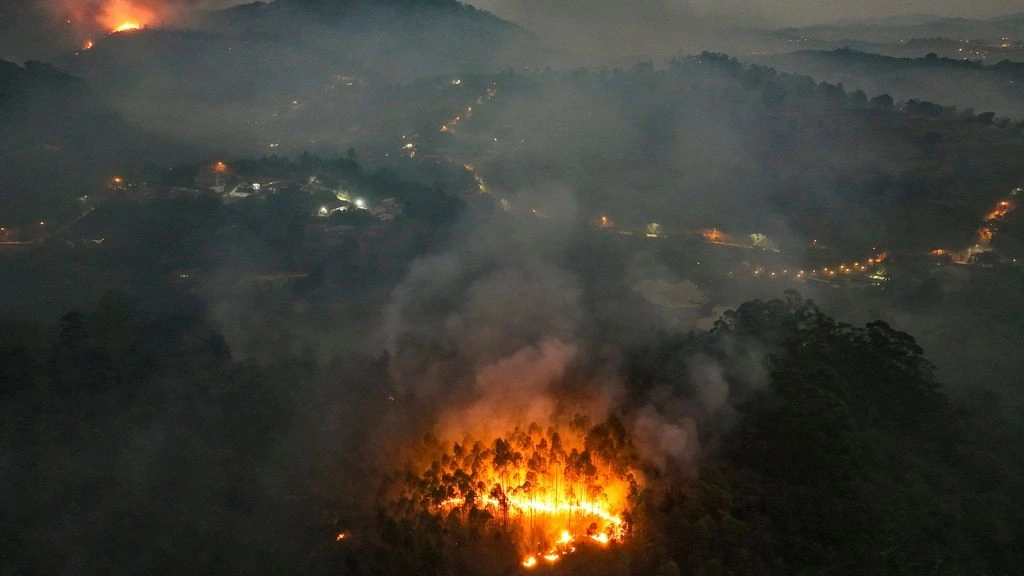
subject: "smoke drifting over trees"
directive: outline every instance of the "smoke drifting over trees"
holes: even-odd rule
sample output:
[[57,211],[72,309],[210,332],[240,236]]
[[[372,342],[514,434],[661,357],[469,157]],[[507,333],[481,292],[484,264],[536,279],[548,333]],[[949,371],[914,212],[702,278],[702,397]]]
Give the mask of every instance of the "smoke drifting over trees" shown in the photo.
[[[830,17],[875,15],[880,21],[775,31],[750,27],[796,20],[800,2],[590,4],[517,2],[475,7],[451,1],[110,2],[2,4],[0,56],[28,63],[0,62],[0,514],[1,573],[478,574],[1014,574],[1024,562],[1021,369],[1024,303],[1024,121],[1013,113],[1020,63],[995,63],[1024,38],[928,39],[894,46],[878,30],[1001,31],[1016,20],[885,19],[887,12],[862,2]],[[984,65],[911,52],[949,41],[990,58]],[[828,44],[861,33],[855,50],[797,53]],[[897,85],[878,70],[897,65],[922,81]],[[967,95],[945,72],[989,80]],[[882,54],[898,48],[912,57],[896,62]]]

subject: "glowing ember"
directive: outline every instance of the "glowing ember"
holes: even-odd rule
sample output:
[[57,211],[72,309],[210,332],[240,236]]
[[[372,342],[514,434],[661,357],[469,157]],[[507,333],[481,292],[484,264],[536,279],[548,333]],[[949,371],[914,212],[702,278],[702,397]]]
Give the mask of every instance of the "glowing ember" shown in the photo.
[[341,532],[337,534],[336,539],[337,542],[341,542],[347,538],[347,533],[345,532]]
[[529,556],[522,561],[522,566],[529,569],[535,567],[537,564],[537,558],[534,556]]
[[91,40],[86,40],[83,44],[82,46],[82,50],[86,51],[92,49],[94,46],[94,42]]

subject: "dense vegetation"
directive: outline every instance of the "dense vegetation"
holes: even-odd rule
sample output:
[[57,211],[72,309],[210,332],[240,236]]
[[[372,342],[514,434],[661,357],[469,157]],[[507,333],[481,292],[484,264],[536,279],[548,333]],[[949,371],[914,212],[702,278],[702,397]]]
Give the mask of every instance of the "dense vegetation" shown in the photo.
[[[330,411],[383,411],[387,402],[367,399],[379,362],[352,357],[336,365],[347,386],[324,386],[329,372],[299,357],[262,365],[235,359],[197,301],[179,296],[159,310],[112,292],[92,312],[68,314],[53,328],[4,323],[0,343],[4,405],[2,437],[4,492],[22,495],[6,504],[2,535],[4,557],[15,572],[76,569],[112,573],[163,571],[392,574],[416,567],[426,573],[505,573],[517,560],[501,528],[447,534],[455,525],[410,532],[385,517],[357,528],[354,542],[334,542],[338,530],[351,528],[357,505],[344,488],[354,456],[339,437],[329,449],[309,445],[322,434],[314,423]],[[749,302],[725,315],[711,334],[659,334],[631,348],[623,369],[632,398],[659,385],[684,393],[693,384],[686,365],[696,353],[727,360],[736,412],[728,421],[704,421],[700,433],[712,446],[691,476],[652,471],[630,517],[630,539],[608,552],[589,550],[568,557],[557,569],[595,574],[861,574],[866,569],[875,574],[1011,574],[1020,563],[1023,509],[1019,500],[1024,465],[1013,444],[1020,424],[982,398],[967,404],[945,397],[913,338],[880,322],[857,328],[835,321],[794,293],[781,300]],[[737,360],[736,348],[765,350],[766,381],[742,376],[756,359]],[[628,443],[604,457],[617,459]]]
[[659,527],[649,544],[673,559],[683,574],[921,574],[1010,574],[1021,561],[1021,532],[1024,510],[1011,494],[1020,489],[1022,460],[1010,444],[1021,429],[1010,416],[985,403],[968,406],[954,402],[944,395],[914,339],[878,321],[859,328],[836,322],[793,293],[783,300],[749,302],[725,316],[705,341],[673,338],[637,358],[634,365],[648,378],[680,379],[673,359],[696,345],[712,352],[727,345],[760,346],[773,342],[768,358],[770,381],[737,405],[738,421],[723,439],[721,453],[706,463],[699,480],[674,485],[651,515]]
[[530,190],[537,178],[569,185],[589,218],[604,213],[623,226],[640,226],[655,219],[670,233],[715,226],[738,233],[761,231],[797,249],[812,238],[847,251],[846,257],[857,257],[875,246],[925,252],[939,245],[969,243],[980,217],[999,195],[1006,195],[1022,181],[1015,159],[1024,152],[1024,123],[995,120],[991,114],[962,113],[924,100],[897,101],[885,93],[871,94],[758,65],[747,65],[724,55],[707,53],[673,62],[665,71],[644,64],[631,70],[554,72],[531,75],[506,74],[499,78],[500,96],[464,129],[470,133],[501,133],[503,141],[530,143],[505,148],[485,165],[492,185],[503,190]]
[[[505,576],[527,572],[621,576],[1017,574],[1024,565],[1024,400],[1018,344],[1024,337],[1024,179],[1024,123],[984,100],[946,100],[918,90],[931,80],[941,89],[987,86],[993,103],[1020,104],[1024,80],[1021,63],[986,65],[943,58],[894,59],[847,50],[791,55],[777,69],[710,52],[622,69],[550,70],[533,65],[551,54],[531,33],[455,0],[280,0],[191,13],[185,30],[152,27],[100,37],[61,62],[74,76],[42,62],[0,65],[0,574],[301,574]],[[837,76],[786,73],[824,63],[844,66]],[[990,250],[954,263],[952,252],[980,242]],[[34,8],[0,8],[2,14],[44,19]],[[840,264],[840,278],[796,270]],[[1008,20],[975,24],[980,31],[1017,25]]]
[[759,61],[790,72],[797,72],[834,83],[839,82],[871,92],[887,92],[902,100],[921,99],[959,107],[969,116],[975,111],[988,112],[1019,121],[1024,115],[1024,64],[1008,60],[994,61],[998,56],[993,54],[987,64],[971,52],[985,49],[985,45],[979,46],[959,42],[951,57],[941,57],[932,51],[915,58],[900,58],[862,52],[845,48],[831,51],[804,51],[760,57]]

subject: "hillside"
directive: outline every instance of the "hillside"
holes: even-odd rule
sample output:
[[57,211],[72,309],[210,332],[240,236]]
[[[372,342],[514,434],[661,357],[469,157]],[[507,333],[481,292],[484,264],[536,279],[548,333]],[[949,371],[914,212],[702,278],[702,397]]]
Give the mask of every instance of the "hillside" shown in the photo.
[[[204,143],[222,150],[248,153],[277,152],[270,144],[297,142],[314,149],[324,139],[344,149],[356,142],[349,132],[373,121],[390,87],[422,77],[496,71],[510,67],[519,68],[538,61],[545,52],[535,37],[514,25],[457,2],[322,2],[279,0],[272,3],[254,3],[217,11],[196,11],[180,29],[151,28],[109,35],[97,40],[93,48],[63,59],[60,64],[90,82],[116,109],[148,129]],[[318,100],[337,103],[330,116],[318,116],[310,126],[292,121]],[[320,131],[327,120],[331,133],[317,136],[307,135],[307,130]]]
[[508,75],[498,80],[499,97],[453,134],[437,134],[439,156],[468,156],[495,190],[531,192],[537,209],[565,213],[569,208],[549,204],[537,189],[556,185],[573,191],[579,202],[573,209],[593,218],[603,214],[620,224],[637,228],[656,220],[666,232],[685,232],[714,226],[739,233],[763,232],[803,247],[809,238],[855,250],[898,245],[917,250],[969,240],[990,203],[1019,184],[1022,175],[1014,158],[1024,152],[1020,122],[1001,125],[991,117],[964,114],[921,102],[897,103],[878,92],[865,92],[722,57],[706,54],[677,62],[664,71],[640,66],[631,71]]
[[898,99],[922,99],[960,108],[995,112],[1001,116],[1024,118],[1024,64],[1005,62],[985,64],[966,60],[930,56],[922,58],[901,58],[871,54],[845,49],[830,51],[804,51],[760,57],[758,61],[785,71],[809,75],[817,79],[834,83],[842,82],[847,88],[860,89],[870,93],[888,93]]
[[44,63],[29,61],[23,66],[0,60],[0,154],[0,200],[5,224],[37,219],[81,195],[83,190],[101,184],[124,166],[151,163],[170,164],[188,155],[190,148],[167,138],[149,133],[128,123],[96,97],[85,82]]
[[987,19],[955,18],[922,18],[905,22],[885,20],[828,24],[778,30],[778,36],[800,39],[808,38],[823,41],[858,41],[884,43],[916,38],[932,38],[936,37],[953,38],[987,39],[992,40],[1006,38],[1019,40],[1024,39],[1024,13]]

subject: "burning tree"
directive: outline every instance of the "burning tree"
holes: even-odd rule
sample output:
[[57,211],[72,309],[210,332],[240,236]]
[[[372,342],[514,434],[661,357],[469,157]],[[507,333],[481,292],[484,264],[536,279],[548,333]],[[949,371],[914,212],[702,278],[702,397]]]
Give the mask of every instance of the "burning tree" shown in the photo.
[[[640,492],[636,477],[637,461],[622,423],[615,416],[593,427],[586,416],[576,416],[565,425],[553,424],[546,427],[534,423],[488,439],[465,438],[462,442],[446,443],[428,435],[400,478],[393,478],[384,499],[384,526],[394,531],[399,523],[413,530],[441,531],[457,547],[491,532],[514,547],[524,568],[530,569],[541,563],[553,563],[582,546],[604,547],[627,538],[630,532],[630,504]],[[435,546],[446,547],[444,542],[435,542]]]

